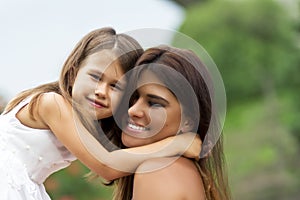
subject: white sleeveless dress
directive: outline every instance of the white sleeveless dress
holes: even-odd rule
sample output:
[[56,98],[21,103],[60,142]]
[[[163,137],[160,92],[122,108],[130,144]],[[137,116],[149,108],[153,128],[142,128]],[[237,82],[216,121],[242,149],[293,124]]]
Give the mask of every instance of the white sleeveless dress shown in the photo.
[[23,125],[15,116],[18,111],[30,101],[28,100],[23,101],[11,111],[4,115],[0,115],[0,200],[51,200],[45,189],[43,183],[48,176],[57,171],[68,166],[73,161],[76,159],[56,138],[53,133],[49,130],[34,129]]

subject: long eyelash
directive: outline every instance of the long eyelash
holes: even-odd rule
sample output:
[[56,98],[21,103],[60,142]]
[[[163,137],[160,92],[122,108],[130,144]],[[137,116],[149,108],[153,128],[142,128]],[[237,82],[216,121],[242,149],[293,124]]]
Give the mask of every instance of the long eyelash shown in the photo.
[[163,105],[163,104],[150,101],[147,103],[151,106],[158,107],[165,107],[165,105]]
[[99,81],[101,78],[99,75],[94,74],[90,74],[90,76],[94,79]]
[[111,84],[112,87],[118,89],[118,90],[122,90],[124,89],[120,86],[116,84]]

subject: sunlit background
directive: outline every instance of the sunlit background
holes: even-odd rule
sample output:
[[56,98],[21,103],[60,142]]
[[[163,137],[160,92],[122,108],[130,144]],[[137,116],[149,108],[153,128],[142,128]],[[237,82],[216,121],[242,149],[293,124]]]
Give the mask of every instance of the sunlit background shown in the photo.
[[[30,0],[0,0],[0,21],[1,27],[0,48],[1,62],[0,97],[0,111],[10,98],[20,91],[46,82],[57,80],[62,64],[78,40],[84,35],[93,29],[105,26],[113,26],[119,33],[142,28],[159,28],[176,30],[193,38],[205,48],[218,66],[224,81],[227,97],[227,114],[224,128],[225,148],[229,178],[233,199],[240,200],[300,200],[300,147],[300,93],[300,52],[300,31],[299,0],[147,0],[115,1],[89,0],[85,1],[57,0],[46,1]],[[112,189],[98,182],[88,183],[83,176],[89,171],[77,161],[70,167],[51,176],[45,184],[52,198],[56,200],[76,200],[111,199]]]

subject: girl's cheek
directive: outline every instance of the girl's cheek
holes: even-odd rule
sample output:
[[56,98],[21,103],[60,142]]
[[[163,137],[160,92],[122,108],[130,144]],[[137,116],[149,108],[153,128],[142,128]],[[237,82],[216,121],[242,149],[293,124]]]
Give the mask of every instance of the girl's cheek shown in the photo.
[[123,93],[121,92],[113,92],[113,94],[112,92],[110,96],[111,104],[111,108],[114,113],[115,110],[118,106],[122,97]]

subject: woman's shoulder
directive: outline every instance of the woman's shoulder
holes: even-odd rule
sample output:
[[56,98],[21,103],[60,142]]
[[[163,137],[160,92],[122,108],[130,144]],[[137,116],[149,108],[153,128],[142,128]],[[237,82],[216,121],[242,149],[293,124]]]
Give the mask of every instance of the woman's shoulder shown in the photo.
[[198,169],[193,161],[183,157],[178,158],[161,158],[153,159],[146,161],[139,166],[136,173],[134,182],[137,187],[135,192],[139,193],[146,188],[140,186],[147,184],[151,184],[151,187],[147,188],[145,192],[152,196],[155,193],[160,193],[159,198],[163,195],[166,195],[163,197],[169,199],[174,197],[180,197],[188,199],[205,199],[205,194],[204,190],[201,176]]
[[[188,177],[194,177],[191,179],[201,179],[201,177],[198,169],[193,161],[184,157],[180,157],[176,158],[175,157],[173,158],[160,158],[150,159],[144,162],[138,167],[137,172],[138,173],[151,173],[154,177],[154,175],[158,175],[171,176],[168,178],[177,179],[185,179]],[[176,174],[176,176],[172,175]]]

